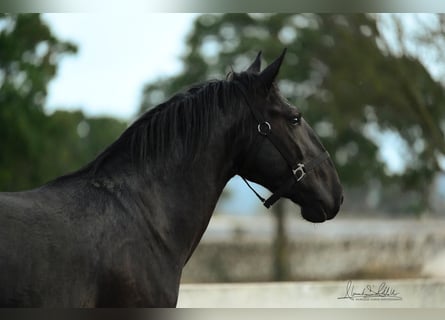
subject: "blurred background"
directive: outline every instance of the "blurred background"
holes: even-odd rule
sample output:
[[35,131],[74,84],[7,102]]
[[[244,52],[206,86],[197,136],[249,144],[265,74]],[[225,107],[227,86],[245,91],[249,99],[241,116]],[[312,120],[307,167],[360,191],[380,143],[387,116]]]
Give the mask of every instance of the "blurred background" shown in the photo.
[[[288,52],[280,72],[279,86],[284,96],[300,108],[331,154],[345,188],[345,203],[336,219],[319,225],[314,225],[302,219],[297,206],[283,200],[267,212],[238,177],[233,178],[227,186],[202,241],[184,270],[183,282],[226,282],[390,278],[445,277],[445,15],[437,14],[120,14],[1,14],[0,19],[0,191],[16,191],[36,187],[60,175],[77,169],[91,160],[141,114],[191,84],[225,76],[230,70],[241,71],[248,66],[259,50],[263,51],[264,64],[270,62],[287,46]],[[263,195],[269,192],[256,185]]]

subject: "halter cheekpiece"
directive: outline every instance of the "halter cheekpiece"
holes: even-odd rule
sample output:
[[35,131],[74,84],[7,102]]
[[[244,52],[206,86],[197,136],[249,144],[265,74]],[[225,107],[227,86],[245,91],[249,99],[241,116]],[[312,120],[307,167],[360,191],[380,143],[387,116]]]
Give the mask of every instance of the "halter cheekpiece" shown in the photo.
[[257,130],[260,135],[269,139],[269,140],[279,152],[286,161],[290,169],[290,176],[287,181],[267,199],[263,198],[248,182],[244,177],[241,177],[247,185],[250,188],[263,204],[267,208],[269,208],[284,195],[286,191],[290,189],[295,183],[299,183],[307,174],[323,162],[329,158],[329,154],[326,150],[310,161],[306,163],[299,161],[295,161],[284,146],[280,139],[274,134],[270,123],[264,120],[263,115],[253,108],[247,99],[245,99],[248,106],[257,122],[258,121]]

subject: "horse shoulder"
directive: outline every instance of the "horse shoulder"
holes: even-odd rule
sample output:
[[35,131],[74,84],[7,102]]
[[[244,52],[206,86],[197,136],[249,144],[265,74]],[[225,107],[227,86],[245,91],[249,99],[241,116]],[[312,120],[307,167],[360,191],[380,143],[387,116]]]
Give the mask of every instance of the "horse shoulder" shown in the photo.
[[98,279],[98,285],[97,306],[104,307],[115,306],[138,307],[152,307],[157,306],[172,307],[176,305],[178,289],[179,289],[180,274],[165,257],[154,254],[139,240],[132,238],[125,240],[122,239],[113,245],[113,250],[109,252],[108,258],[104,260]]

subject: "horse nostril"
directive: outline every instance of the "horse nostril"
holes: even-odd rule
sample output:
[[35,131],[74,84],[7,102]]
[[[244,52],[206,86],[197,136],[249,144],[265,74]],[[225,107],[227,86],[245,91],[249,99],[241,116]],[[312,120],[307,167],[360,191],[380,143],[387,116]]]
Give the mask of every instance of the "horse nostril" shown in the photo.
[[341,197],[340,204],[342,204],[344,200],[344,196],[342,195]]

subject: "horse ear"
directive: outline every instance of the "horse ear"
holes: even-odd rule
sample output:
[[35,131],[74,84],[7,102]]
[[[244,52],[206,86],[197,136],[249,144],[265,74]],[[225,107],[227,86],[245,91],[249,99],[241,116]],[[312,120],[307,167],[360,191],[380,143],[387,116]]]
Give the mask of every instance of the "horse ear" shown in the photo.
[[260,72],[261,64],[261,57],[262,53],[263,52],[259,51],[255,59],[251,65],[247,68],[246,72],[256,73],[256,74]]
[[230,65],[230,71],[227,73],[226,78],[227,81],[230,81],[234,79],[235,71],[233,69],[232,65]]
[[267,89],[270,89],[279,71],[287,49],[285,48],[279,57],[268,66],[261,72],[260,77]]

